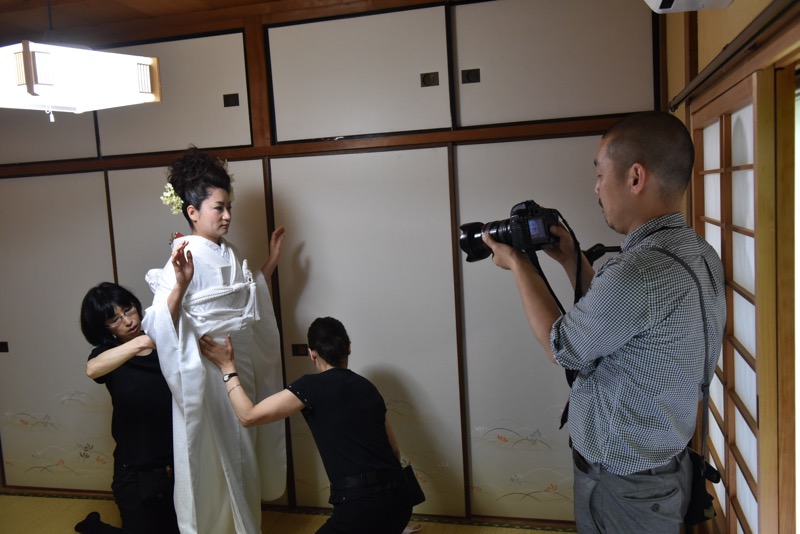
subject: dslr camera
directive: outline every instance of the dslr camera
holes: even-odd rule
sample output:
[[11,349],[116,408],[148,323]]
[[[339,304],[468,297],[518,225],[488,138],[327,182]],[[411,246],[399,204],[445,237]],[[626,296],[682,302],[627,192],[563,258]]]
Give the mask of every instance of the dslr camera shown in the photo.
[[496,241],[509,245],[527,254],[549,247],[558,241],[557,237],[551,234],[549,227],[558,223],[558,210],[543,208],[531,199],[514,205],[508,219],[486,223],[476,222],[467,223],[460,226],[461,233],[459,240],[460,249],[467,254],[466,262],[475,262],[489,257],[493,251],[483,242],[482,234],[486,232]]

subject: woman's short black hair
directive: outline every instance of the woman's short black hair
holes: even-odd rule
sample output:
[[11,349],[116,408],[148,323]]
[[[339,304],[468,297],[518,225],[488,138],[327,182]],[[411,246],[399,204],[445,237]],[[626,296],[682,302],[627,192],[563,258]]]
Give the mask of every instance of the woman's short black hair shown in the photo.
[[93,346],[108,345],[116,345],[117,341],[106,326],[106,322],[115,316],[115,306],[124,310],[132,307],[136,308],[141,319],[142,315],[141,304],[138,298],[126,288],[110,282],[104,282],[88,291],[83,300],[81,307],[81,331],[88,342]]
[[225,167],[225,162],[206,152],[201,151],[193,146],[184,155],[169,167],[168,182],[172,185],[175,192],[183,202],[182,213],[192,228],[193,224],[187,212],[189,204],[199,209],[202,203],[209,195],[211,189],[216,188],[225,189],[230,195],[231,191],[231,179]]
[[316,351],[323,360],[335,367],[340,367],[347,359],[350,354],[350,339],[342,323],[333,317],[316,318],[309,327],[307,336],[309,349]]

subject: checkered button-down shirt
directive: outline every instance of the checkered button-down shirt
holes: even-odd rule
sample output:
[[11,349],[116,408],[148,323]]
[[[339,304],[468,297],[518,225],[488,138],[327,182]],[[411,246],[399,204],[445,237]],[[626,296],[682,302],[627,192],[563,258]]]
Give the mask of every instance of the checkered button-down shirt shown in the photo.
[[[556,321],[551,331],[551,348],[559,364],[566,368],[580,370],[570,394],[569,429],[574,448],[591,462],[601,464],[610,472],[623,475],[663,465],[685,448],[694,431],[704,372],[706,329],[709,337],[709,380],[719,357],[726,315],[723,267],[717,254],[707,242],[685,225],[683,214],[672,214],[651,220],[630,233],[623,242],[621,253],[608,261],[597,272],[586,294],[571,310]],[[689,273],[675,260],[653,247],[663,248],[678,256],[690,266],[701,283],[707,318],[703,323],[697,286]]]

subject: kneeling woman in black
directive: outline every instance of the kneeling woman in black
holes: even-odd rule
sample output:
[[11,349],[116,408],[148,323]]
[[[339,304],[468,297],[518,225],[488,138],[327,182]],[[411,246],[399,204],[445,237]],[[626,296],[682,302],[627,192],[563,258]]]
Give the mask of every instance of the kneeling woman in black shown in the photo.
[[86,366],[87,375],[98,383],[105,384],[110,394],[113,408],[110,432],[115,441],[112,490],[124,526],[119,530],[101,522],[95,511],[75,527],[75,531],[87,534],[119,532],[147,534],[178,533],[178,527],[173,501],[172,396],[161,371],[154,343],[141,329],[142,308],[139,300],[128,290],[116,284],[105,282],[89,290],[84,298],[81,310],[81,329],[87,341],[94,346]]
[[229,337],[224,347],[205,335],[200,341],[201,350],[222,372],[227,383],[228,395],[239,420],[245,427],[279,421],[301,410],[310,428],[331,484],[330,502],[333,506],[333,515],[317,533],[401,534],[410,518],[412,507],[402,476],[399,449],[386,415],[385,403],[377,389],[369,380],[347,369],[350,340],[342,323],[331,317],[317,318],[308,329],[309,354],[319,373],[302,377],[283,390],[254,405],[240,386],[235,374],[234,354]]

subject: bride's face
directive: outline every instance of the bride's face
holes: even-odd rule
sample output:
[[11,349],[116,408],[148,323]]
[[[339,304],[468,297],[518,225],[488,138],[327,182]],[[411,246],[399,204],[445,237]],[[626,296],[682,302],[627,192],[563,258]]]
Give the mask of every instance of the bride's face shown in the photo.
[[231,220],[231,212],[232,204],[230,200],[229,194],[225,189],[219,188],[210,188],[209,194],[198,209],[193,206],[189,206],[187,212],[193,223],[193,234],[201,236],[214,242],[219,243],[222,237],[228,233],[229,227]]

